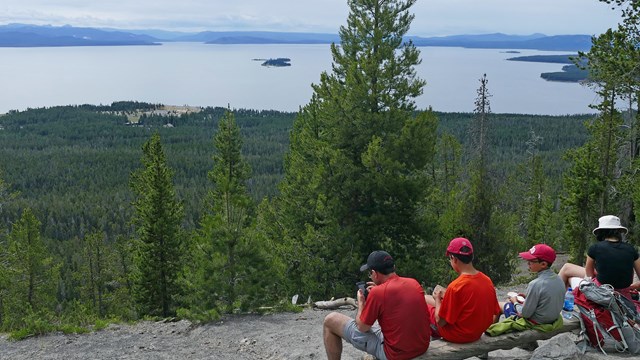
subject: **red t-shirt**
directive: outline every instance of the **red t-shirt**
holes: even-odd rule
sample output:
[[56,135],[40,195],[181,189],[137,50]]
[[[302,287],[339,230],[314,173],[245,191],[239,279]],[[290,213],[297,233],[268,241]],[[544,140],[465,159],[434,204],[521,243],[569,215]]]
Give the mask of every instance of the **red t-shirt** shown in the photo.
[[494,322],[494,316],[501,313],[493,283],[485,274],[479,272],[474,275],[462,274],[450,284],[447,288],[439,310],[439,316],[448,323],[442,327],[438,327],[438,331],[445,340],[457,343],[466,343],[478,340],[486,329]]
[[394,275],[382,284],[373,287],[370,291],[360,318],[363,323],[372,326],[377,319],[384,337],[384,350],[388,360],[400,360],[414,358],[424,353],[428,348],[430,340],[430,319],[422,288],[415,279],[401,277]]

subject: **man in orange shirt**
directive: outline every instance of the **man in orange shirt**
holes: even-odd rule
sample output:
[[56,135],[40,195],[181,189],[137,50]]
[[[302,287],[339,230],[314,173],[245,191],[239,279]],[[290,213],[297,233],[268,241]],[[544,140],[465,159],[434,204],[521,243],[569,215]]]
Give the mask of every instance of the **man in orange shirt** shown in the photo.
[[441,337],[447,341],[458,343],[466,343],[478,340],[486,329],[497,320],[501,312],[497,299],[495,289],[491,279],[481,272],[475,269],[472,262],[473,258],[473,248],[471,242],[464,238],[454,238],[449,244],[446,253],[452,267],[459,275],[449,286],[446,290],[439,286],[433,291],[433,296],[425,295],[430,313],[432,332],[433,337]]

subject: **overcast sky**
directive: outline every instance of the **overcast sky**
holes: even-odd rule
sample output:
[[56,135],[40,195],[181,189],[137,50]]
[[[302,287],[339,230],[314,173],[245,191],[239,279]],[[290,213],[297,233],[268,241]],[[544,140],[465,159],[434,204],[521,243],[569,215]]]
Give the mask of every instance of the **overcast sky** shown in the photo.
[[[186,31],[263,30],[337,33],[340,26],[345,24],[348,11],[347,0],[0,0],[0,25],[15,23],[108,27],[123,29],[156,29]],[[510,34],[522,34],[543,33],[547,35],[574,34],[598,34],[616,25],[620,18],[619,12],[596,0],[418,0],[411,10],[415,15],[409,35],[434,36],[458,34],[479,34],[499,32]]]

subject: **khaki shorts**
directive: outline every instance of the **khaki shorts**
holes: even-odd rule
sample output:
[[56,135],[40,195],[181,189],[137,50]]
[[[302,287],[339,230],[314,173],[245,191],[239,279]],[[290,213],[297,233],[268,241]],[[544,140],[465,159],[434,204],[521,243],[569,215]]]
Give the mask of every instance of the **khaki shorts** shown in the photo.
[[365,352],[374,356],[379,360],[386,360],[387,358],[384,349],[383,342],[384,344],[384,338],[381,329],[378,325],[374,325],[369,331],[364,333],[358,330],[355,320],[353,319],[345,324],[343,331],[344,339],[351,344],[357,349]]

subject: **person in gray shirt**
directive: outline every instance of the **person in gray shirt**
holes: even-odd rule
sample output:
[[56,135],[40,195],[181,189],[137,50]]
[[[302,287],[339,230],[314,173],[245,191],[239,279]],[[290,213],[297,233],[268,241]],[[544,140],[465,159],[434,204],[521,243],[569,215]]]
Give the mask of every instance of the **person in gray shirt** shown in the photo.
[[[553,248],[545,244],[537,244],[528,251],[519,253],[520,257],[528,262],[529,270],[532,272],[537,273],[537,277],[528,284],[524,303],[518,315],[528,320],[534,324],[552,324],[558,319],[563,306],[566,289],[564,283],[551,267],[556,258],[556,254]],[[508,299],[512,302],[517,301],[514,297]]]

